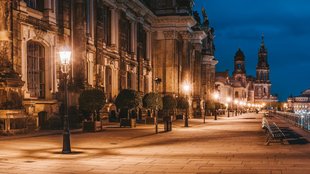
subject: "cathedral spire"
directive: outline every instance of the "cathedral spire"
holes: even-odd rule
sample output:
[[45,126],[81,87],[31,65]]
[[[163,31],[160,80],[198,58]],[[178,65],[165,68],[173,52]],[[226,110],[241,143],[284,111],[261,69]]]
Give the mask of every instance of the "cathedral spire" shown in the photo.
[[258,62],[257,67],[269,67],[267,59],[267,50],[265,46],[264,39],[264,33],[262,33],[261,41],[261,45],[258,53]]
[[261,40],[262,38],[261,45],[262,46],[264,46],[264,33],[262,33]]

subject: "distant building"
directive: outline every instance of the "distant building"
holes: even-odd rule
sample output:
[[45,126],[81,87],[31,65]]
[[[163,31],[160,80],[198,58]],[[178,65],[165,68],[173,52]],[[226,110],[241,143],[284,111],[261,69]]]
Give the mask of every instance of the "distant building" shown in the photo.
[[256,77],[246,75],[245,55],[239,47],[234,57],[234,70],[232,75],[230,78],[228,71],[224,72],[216,72],[216,88],[220,94],[220,103],[226,103],[226,98],[230,98],[233,100],[237,100],[254,104],[255,103],[260,104],[265,103],[265,104],[278,101],[277,97],[271,95],[271,83],[269,77],[269,70],[270,72],[269,65],[267,59],[267,51],[264,43],[264,39],[262,36],[262,42],[258,54],[258,62],[256,68]]
[[310,111],[310,89],[308,89],[304,91],[298,96],[290,96],[287,100],[287,108],[290,111],[297,113],[309,113]]

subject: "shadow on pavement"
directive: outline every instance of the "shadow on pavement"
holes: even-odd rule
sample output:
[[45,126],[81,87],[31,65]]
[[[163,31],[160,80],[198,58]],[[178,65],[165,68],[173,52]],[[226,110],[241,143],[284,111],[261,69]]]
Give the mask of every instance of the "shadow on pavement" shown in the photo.
[[299,134],[295,132],[291,129],[287,127],[280,127],[281,130],[284,134],[286,138],[286,141],[290,144],[308,144],[309,142],[308,140],[303,137]]

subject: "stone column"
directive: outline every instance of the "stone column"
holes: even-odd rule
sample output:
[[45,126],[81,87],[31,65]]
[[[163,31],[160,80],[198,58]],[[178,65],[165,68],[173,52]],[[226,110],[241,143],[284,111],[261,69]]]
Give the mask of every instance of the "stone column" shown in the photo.
[[118,42],[119,34],[118,36],[119,30],[119,14],[117,10],[118,9],[112,8],[111,11],[111,46],[114,50],[118,50],[119,44],[119,40]]
[[87,48],[86,45],[87,41],[86,34],[86,13],[85,4],[83,0],[74,0],[73,13],[74,13],[73,18],[73,34],[75,37],[73,38],[74,56],[72,58],[74,70],[73,68],[73,74],[75,85],[78,87],[84,87],[85,84],[87,84],[86,70],[87,70],[86,66],[87,66],[86,58],[87,58],[86,52]]
[[146,59],[150,61],[148,62],[151,62],[152,52],[152,48],[151,50],[152,44],[152,40],[151,33],[152,35],[151,31],[146,31],[147,34],[146,35],[147,38],[146,39],[147,44],[146,45]]
[[12,22],[11,16],[12,18],[11,7],[11,2],[9,1],[5,1],[1,0],[0,3],[0,70],[3,71],[5,70],[3,69],[12,69],[13,62],[12,45],[13,38],[12,37],[12,30],[11,26]]
[[44,20],[49,21],[47,22],[55,24],[56,22],[56,13],[55,15],[56,9],[55,10],[56,5],[55,0],[45,0],[44,3]]
[[182,83],[186,81],[190,83],[192,83],[192,81],[191,70],[193,69],[191,59],[191,51],[192,51],[190,47],[190,43],[191,35],[190,33],[186,31],[181,31],[183,32],[179,32],[181,36],[183,41],[182,56],[182,65],[181,80],[182,78],[181,83]]
[[131,21],[131,51],[134,55],[133,54],[134,60],[137,60],[137,56],[136,58],[137,52],[136,54],[137,50],[137,22],[135,21]]

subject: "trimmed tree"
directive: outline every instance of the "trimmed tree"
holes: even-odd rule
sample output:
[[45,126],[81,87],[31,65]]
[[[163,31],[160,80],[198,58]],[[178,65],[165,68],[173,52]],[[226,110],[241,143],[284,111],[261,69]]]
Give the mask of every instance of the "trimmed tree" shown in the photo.
[[124,108],[129,109],[137,108],[142,106],[142,99],[140,93],[137,92],[137,91],[129,89],[123,89],[118,95],[115,100],[115,104],[119,110]]
[[163,97],[163,108],[165,115],[163,119],[164,119],[165,129],[165,131],[171,131],[172,129],[172,124],[170,115],[169,115],[171,111],[173,111],[173,115],[176,113],[174,112],[176,108],[177,104],[177,103],[176,99],[172,96],[171,95],[167,95]]
[[161,97],[160,94],[152,92],[150,93],[148,93],[144,95],[142,100],[143,102],[143,107],[147,109],[149,109],[153,111],[153,110],[157,109],[159,110],[163,108],[163,102]]
[[163,98],[163,110],[169,113],[171,111],[175,109],[176,109],[177,103],[176,99],[172,96],[170,95],[165,95]]
[[213,101],[209,100],[207,100],[205,104],[205,109],[208,115],[208,113],[213,113],[214,115],[215,107],[215,103]]
[[184,97],[178,97],[177,100],[177,109],[188,109],[189,108],[189,104],[188,100]]
[[163,101],[161,95],[157,93],[152,92],[150,93],[145,94],[142,101],[143,101],[143,107],[147,109],[150,109],[154,116],[155,132],[158,133],[158,114],[155,112],[162,109],[163,107]]
[[189,104],[188,100],[184,97],[178,97],[177,100],[177,108],[182,110],[186,110],[186,113],[184,121],[184,127],[188,127],[188,114]]
[[84,90],[80,95],[79,100],[79,109],[82,113],[85,118],[87,118],[91,117],[92,120],[95,121],[99,120],[99,111],[101,110],[105,103],[106,99],[103,91],[99,89],[86,89],[88,90]]
[[[115,100],[115,104],[117,108],[121,110],[122,111],[119,113],[124,113],[119,116],[126,114],[126,117],[128,117],[128,111],[134,109],[138,108],[142,106],[142,98],[139,92],[136,91],[131,89],[123,89],[118,95]],[[126,113],[127,111],[127,115]]]

